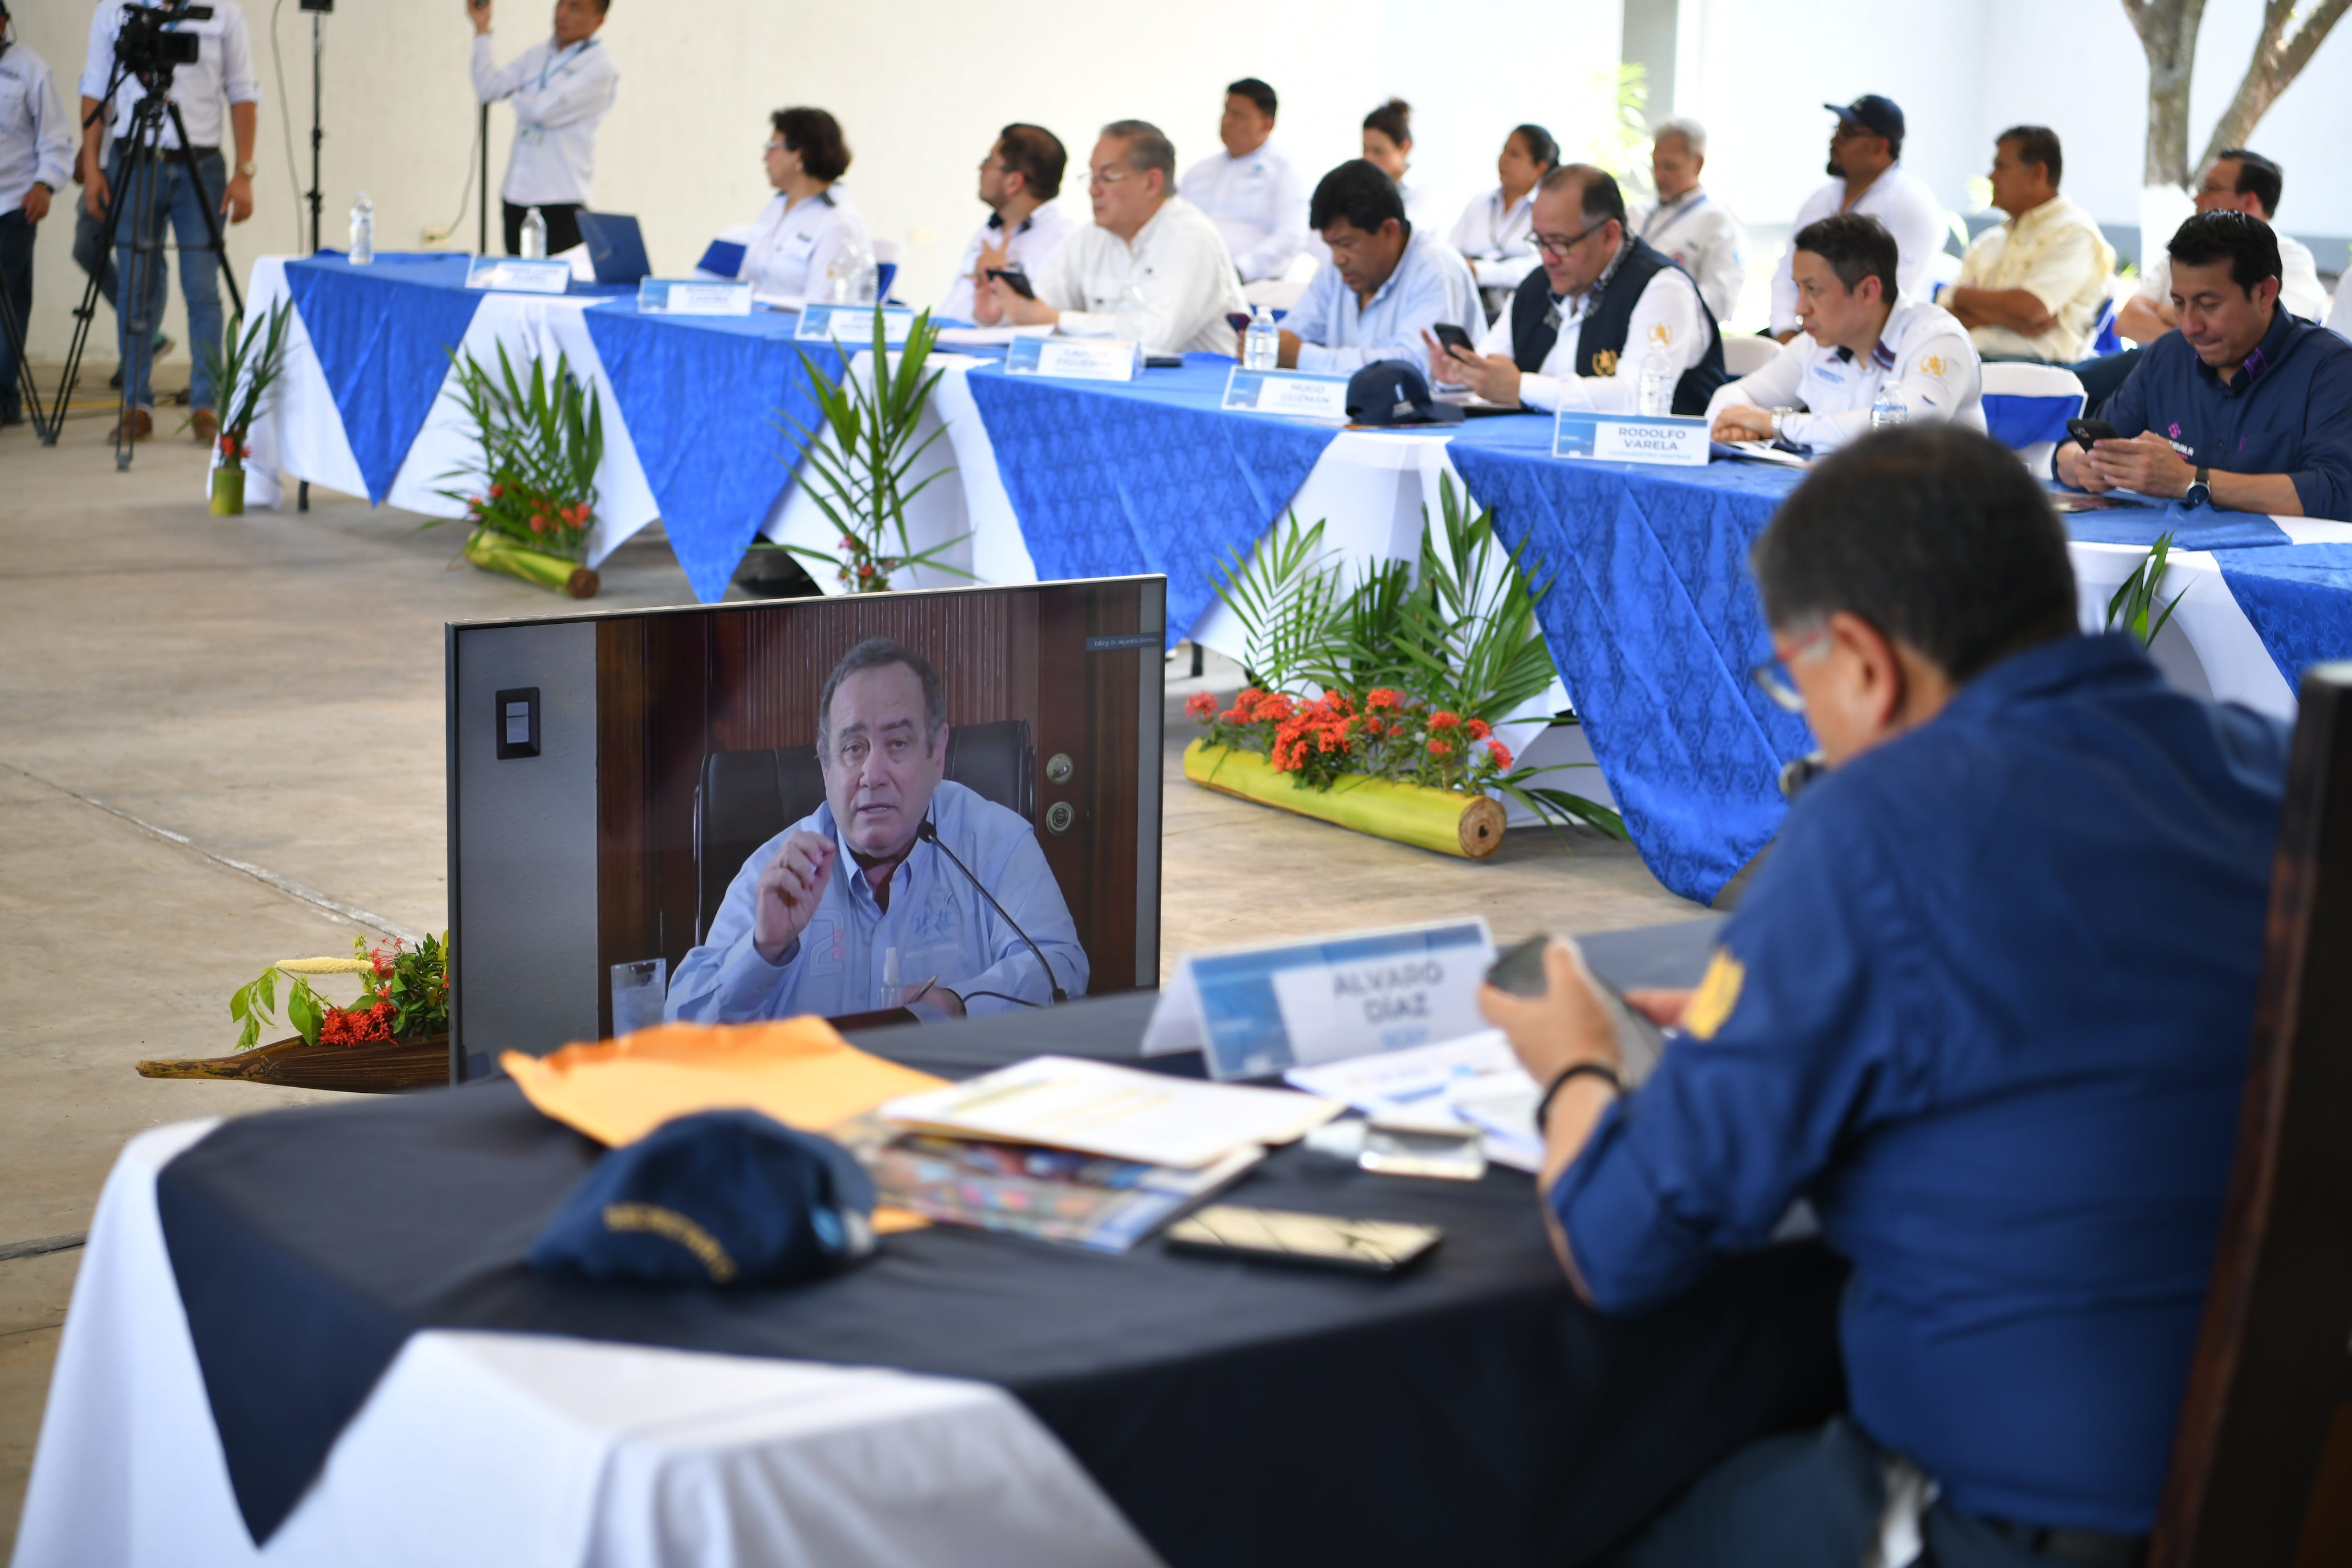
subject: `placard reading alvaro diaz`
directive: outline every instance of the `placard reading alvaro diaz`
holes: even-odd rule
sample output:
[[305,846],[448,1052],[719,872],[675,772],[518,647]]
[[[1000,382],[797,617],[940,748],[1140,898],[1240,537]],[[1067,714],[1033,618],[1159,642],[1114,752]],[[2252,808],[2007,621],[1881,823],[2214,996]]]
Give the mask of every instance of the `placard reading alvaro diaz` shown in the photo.
[[1272,979],[1296,1065],[1307,1065],[1413,1047],[1473,1033],[1486,1026],[1475,1006],[1475,990],[1493,955],[1490,946],[1469,944],[1438,948],[1416,954],[1378,957],[1321,967],[1277,972]]

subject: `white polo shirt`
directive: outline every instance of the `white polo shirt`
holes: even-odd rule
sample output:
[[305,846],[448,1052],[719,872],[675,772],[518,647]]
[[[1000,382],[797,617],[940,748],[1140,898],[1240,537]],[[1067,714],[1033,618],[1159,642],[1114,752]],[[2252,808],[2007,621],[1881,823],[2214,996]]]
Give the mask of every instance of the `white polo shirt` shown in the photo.
[[588,205],[593,171],[595,133],[616,99],[618,72],[610,52],[595,36],[560,48],[551,37],[536,43],[503,68],[495,64],[490,34],[475,37],[471,62],[473,82],[478,102],[509,101],[516,116],[515,135],[501,199],[520,206]]
[[1629,215],[1631,232],[1680,264],[1696,281],[1700,294],[1720,325],[1730,321],[1748,279],[1748,245],[1744,227],[1729,208],[1696,185],[1670,204],[1643,204]]
[[1175,190],[1215,224],[1244,282],[1283,278],[1307,240],[1309,191],[1290,157],[1271,141],[1238,159],[1222,150],[1184,171]]
[[1222,234],[1208,217],[1181,196],[1171,196],[1138,232],[1132,244],[1097,225],[1077,229],[1033,283],[1039,300],[1061,311],[1058,331],[1066,335],[1124,338],[1139,341],[1147,353],[1205,352],[1234,355],[1237,340],[1226,315],[1250,312]]
[[1007,245],[1007,260],[1033,279],[1044,270],[1078,225],[1058,197],[1042,205],[1014,226],[1008,237],[994,215],[975,232],[960,260],[954,281],[935,311],[938,316],[965,321],[972,320],[976,286],[971,277],[984,246]]
[[762,300],[797,302],[827,297],[830,267],[841,253],[854,245],[871,250],[865,224],[838,183],[824,191],[790,204],[781,192],[772,198],[755,222],[737,278],[752,282],[754,296]]
[[[1649,346],[1654,344],[1667,355],[1677,379],[1704,359],[1710,341],[1695,281],[1675,268],[1661,268],[1650,280],[1636,301],[1627,329],[1626,344],[1608,376],[1580,374],[1576,358],[1582,321],[1600,288],[1559,302],[1561,320],[1557,339],[1538,372],[1521,374],[1520,401],[1525,407],[1553,413],[1561,408],[1625,414],[1638,409],[1640,380]],[[1479,354],[1514,358],[1513,311],[1507,305],[1478,346]]]
[[1507,202],[1499,184],[1467,204],[1450,234],[1450,246],[1469,263],[1480,288],[1515,289],[1540,262],[1532,240],[1532,189],[1515,202]]
[[1876,353],[1861,360],[1845,349],[1822,347],[1809,334],[1800,333],[1759,371],[1720,387],[1710,401],[1707,417],[1732,405],[1801,409],[1782,422],[1788,442],[1825,454],[1868,432],[1871,410],[1885,382],[1892,377],[1901,387],[1913,422],[1948,421],[1980,431],[1986,428],[1981,404],[1981,364],[1976,348],[1958,320],[1937,305],[1898,300],[1882,332]]
[[[203,148],[227,148],[225,104],[257,103],[259,96],[245,16],[235,0],[212,0],[211,18],[172,23],[166,30],[196,35],[200,40],[197,61],[176,68],[169,97],[184,121],[191,145]],[[124,0],[104,0],[93,16],[79,95],[96,100],[105,97],[114,61],[114,47],[125,8]],[[116,90],[107,112],[110,135],[120,138],[129,131],[133,108],[143,94],[135,80],[125,79]],[[179,137],[167,116],[163,126],[162,145],[167,149],[181,146]]]
[[[2292,315],[2309,321],[2321,321],[2329,310],[2328,296],[2317,274],[2315,257],[2308,247],[2286,235],[2274,231],[2283,267],[2279,301]],[[2160,247],[2143,260],[2142,276],[2135,295],[2150,302],[2169,305],[2172,263],[2168,250]],[[2343,293],[2339,284],[2338,297],[2339,306]]]
[[[1846,210],[1877,218],[1891,232],[1898,249],[1897,280],[1899,299],[1927,300],[1930,292],[1932,258],[1943,249],[1949,232],[1943,205],[1924,182],[1910,174],[1898,161],[1885,170],[1850,209],[1842,209],[1846,182],[1835,178],[1818,189],[1799,209],[1791,236],[1813,221]],[[1797,329],[1797,292],[1792,272],[1793,243],[1774,274],[1770,326],[1775,333]]]

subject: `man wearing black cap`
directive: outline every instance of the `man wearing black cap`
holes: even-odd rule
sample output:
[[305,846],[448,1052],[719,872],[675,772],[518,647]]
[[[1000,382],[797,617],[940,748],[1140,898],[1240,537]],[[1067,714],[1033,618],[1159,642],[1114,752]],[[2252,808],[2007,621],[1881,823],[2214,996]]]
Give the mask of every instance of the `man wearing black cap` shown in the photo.
[[[1848,211],[1875,217],[1893,234],[1897,243],[1899,292],[1905,299],[1927,300],[1930,289],[1929,259],[1943,247],[1947,228],[1944,207],[1926,184],[1899,165],[1906,128],[1902,110],[1884,96],[1870,93],[1845,106],[1823,105],[1839,117],[1829,145],[1827,171],[1833,178],[1807,199],[1797,214],[1794,227],[1801,229],[1820,218]],[[1770,331],[1780,342],[1788,342],[1800,329],[1796,315],[1797,290],[1791,267],[1793,249],[1775,271]]]

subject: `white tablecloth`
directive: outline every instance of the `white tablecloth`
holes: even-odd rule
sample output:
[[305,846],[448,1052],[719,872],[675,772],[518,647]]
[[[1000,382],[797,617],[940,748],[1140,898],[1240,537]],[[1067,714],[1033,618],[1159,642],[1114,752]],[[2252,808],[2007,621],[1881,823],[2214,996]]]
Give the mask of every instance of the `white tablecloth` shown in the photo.
[[745,1563],[922,1568],[940,1563],[1147,1566],[1158,1561],[1068,1453],[1009,1393],[988,1384],[879,1370],[677,1352],[532,1335],[434,1331],[412,1336],[333,1448],[321,1476],[264,1549],[254,1548],[235,1502],[156,1212],[156,1173],[215,1124],[198,1121],[152,1130],[127,1145],[100,1197],[62,1337],[14,1557],[16,1568],[320,1564],[323,1568],[463,1564],[625,1568]]

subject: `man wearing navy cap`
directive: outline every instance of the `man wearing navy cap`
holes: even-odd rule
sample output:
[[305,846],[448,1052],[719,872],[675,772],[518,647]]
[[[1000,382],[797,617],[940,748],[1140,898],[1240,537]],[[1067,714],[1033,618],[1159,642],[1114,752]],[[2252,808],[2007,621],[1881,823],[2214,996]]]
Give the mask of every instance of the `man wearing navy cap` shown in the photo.
[[1760,1439],[1717,1465],[1613,1562],[1623,1568],[1913,1562],[1958,1568],[2140,1563],[2155,1520],[2205,1302],[2237,1138],[2289,739],[2283,723],[2176,691],[2129,635],[2082,636],[2066,535],[2036,481],[1990,437],[1947,424],[1877,433],[1818,464],[1756,544],[1752,562],[1777,662],[1758,671],[1767,696],[1803,711],[1832,770],[1801,795],[1695,993],[1635,993],[1633,1004],[1680,1031],[1638,1090],[1622,1088],[1615,1031],[1569,946],[1547,953],[1547,994],[1526,1000],[1486,987],[1480,1002],[1545,1090],[1541,1215],[1577,1290],[1606,1312],[1647,1311],[1689,1291],[1726,1253],[1764,1245],[1794,1198],[1810,1199],[1827,1244],[1853,1265],[1839,1312],[1850,1412],[1816,1428]]
[[[1930,259],[1943,248],[1947,228],[1944,208],[1926,184],[1899,164],[1906,126],[1901,108],[1881,95],[1868,94],[1845,106],[1823,105],[1839,118],[1830,142],[1827,171],[1833,178],[1807,199],[1797,214],[1794,227],[1799,230],[1822,217],[1848,210],[1876,217],[1895,236],[1898,249],[1898,283],[1902,297],[1925,301],[1931,294]],[[1800,329],[1796,315],[1797,288],[1789,259],[1783,260],[1774,276],[1770,331],[1779,341],[1788,342]]]
[[[928,659],[899,644],[878,637],[855,646],[835,667],[820,697],[817,752],[826,788],[825,805],[754,851],[732,881],[704,943],[687,953],[668,991],[666,1012],[673,1022],[738,1023],[810,1014],[834,1016],[904,1005],[931,1018],[1047,1005],[1057,986],[1069,996],[1083,995],[1089,966],[1059,888],[1027,821],[943,776],[949,740],[944,682]],[[980,893],[976,879],[1036,942],[1052,972]]]

